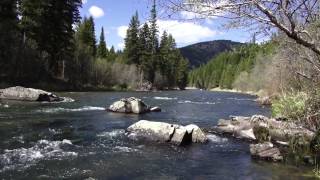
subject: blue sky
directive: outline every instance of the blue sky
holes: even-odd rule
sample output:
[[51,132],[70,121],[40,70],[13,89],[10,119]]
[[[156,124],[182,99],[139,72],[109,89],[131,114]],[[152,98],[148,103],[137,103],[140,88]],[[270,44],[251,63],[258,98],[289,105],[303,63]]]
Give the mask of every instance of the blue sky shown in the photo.
[[[93,16],[95,20],[97,40],[98,39],[101,31],[101,27],[103,26],[105,30],[106,39],[108,47],[114,46],[117,49],[123,49],[123,37],[125,37],[126,29],[133,14],[138,11],[141,23],[143,23],[147,21],[149,17],[149,12],[151,7],[150,0],[117,0],[119,1],[111,0],[83,0],[83,6],[80,11],[82,16]],[[165,19],[166,14],[162,13],[161,7],[158,11],[160,17],[158,21],[158,25],[161,32],[165,30],[172,34],[176,40],[179,47],[180,47],[199,42],[212,40],[225,39],[242,42],[250,41],[252,35],[248,31],[239,29],[227,30],[221,26],[225,20],[219,18],[209,19],[200,22],[175,20],[173,19]],[[188,17],[188,14],[179,14],[183,17]]]

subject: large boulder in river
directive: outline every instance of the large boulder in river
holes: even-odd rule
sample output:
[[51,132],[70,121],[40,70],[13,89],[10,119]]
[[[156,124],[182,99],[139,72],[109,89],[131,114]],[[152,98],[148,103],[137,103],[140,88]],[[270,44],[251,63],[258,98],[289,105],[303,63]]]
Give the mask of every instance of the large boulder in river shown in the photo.
[[65,99],[60,97],[52,93],[41,90],[40,89],[26,88],[19,86],[15,86],[17,87],[12,87],[4,89],[0,89],[0,99],[16,100],[21,101],[40,101],[53,102],[62,101]]
[[156,107],[152,108],[147,105],[140,99],[133,97],[129,97],[131,98],[124,98],[120,100],[115,102],[111,105],[109,106],[108,110],[114,112],[125,113],[129,113],[140,114],[152,111],[157,112],[161,111],[162,110],[158,107]]
[[135,135],[134,136],[136,137],[158,142],[169,142],[174,144],[181,145],[189,144],[193,142],[198,143],[196,142],[203,143],[207,141],[206,135],[203,132],[198,126],[194,125],[183,126],[179,125],[166,123],[162,122],[156,122],[144,120],[142,120],[127,128],[128,133],[129,131],[129,136]]

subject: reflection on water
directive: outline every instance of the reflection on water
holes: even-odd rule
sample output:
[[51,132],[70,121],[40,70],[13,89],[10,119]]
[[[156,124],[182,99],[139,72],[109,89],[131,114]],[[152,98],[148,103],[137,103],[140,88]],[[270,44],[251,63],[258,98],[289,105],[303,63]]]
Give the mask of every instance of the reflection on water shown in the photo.
[[[238,115],[247,116],[255,114],[269,115],[269,109],[259,107],[254,101],[254,97],[245,95],[219,92],[193,91],[150,92],[63,93],[59,94],[76,100],[63,103],[42,103],[0,102],[9,106],[0,106],[0,179],[61,179],[65,178],[82,179],[91,177],[97,179],[248,179],[313,179],[305,175],[310,169],[281,164],[266,163],[251,160],[247,143],[214,135],[208,135],[209,140],[208,144],[195,144],[185,147],[178,147],[168,144],[161,144],[149,142],[140,142],[134,141],[127,137],[125,129],[133,123],[142,119],[175,123],[184,125],[193,123],[203,127],[215,126],[219,118],[227,118],[231,115]],[[142,115],[122,114],[108,112],[104,109],[114,101],[122,98],[132,96],[139,97],[152,106],[160,106],[163,111],[159,113],[151,113]]]

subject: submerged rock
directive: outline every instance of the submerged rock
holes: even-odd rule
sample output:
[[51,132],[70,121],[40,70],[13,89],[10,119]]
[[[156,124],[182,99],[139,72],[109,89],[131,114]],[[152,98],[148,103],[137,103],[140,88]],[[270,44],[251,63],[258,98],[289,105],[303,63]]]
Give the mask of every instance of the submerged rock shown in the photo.
[[124,98],[120,100],[115,102],[111,105],[109,106],[108,110],[114,112],[125,113],[129,113],[140,114],[148,112],[158,112],[162,110],[158,107],[152,107],[152,108],[147,105],[140,99],[133,97],[129,97],[131,98]]
[[201,129],[198,126],[194,125],[183,126],[179,125],[166,123],[162,122],[156,122],[144,120],[142,120],[126,128],[129,133],[129,137],[133,134],[137,137],[153,141],[162,142],[168,142],[179,145],[183,145],[193,143],[191,142],[198,143],[203,143],[207,141],[207,139],[205,135]]
[[41,90],[40,89],[26,88],[19,86],[15,86],[17,87],[12,87],[4,89],[0,89],[0,99],[16,100],[21,101],[37,101],[44,102],[42,101],[49,102],[57,102],[62,101],[65,99],[60,97],[52,93]]
[[250,152],[252,156],[252,157],[261,159],[266,160],[278,161],[282,161],[283,159],[282,154],[281,156],[280,150],[271,143],[270,142],[266,142],[264,143],[258,144],[254,144],[250,145]]

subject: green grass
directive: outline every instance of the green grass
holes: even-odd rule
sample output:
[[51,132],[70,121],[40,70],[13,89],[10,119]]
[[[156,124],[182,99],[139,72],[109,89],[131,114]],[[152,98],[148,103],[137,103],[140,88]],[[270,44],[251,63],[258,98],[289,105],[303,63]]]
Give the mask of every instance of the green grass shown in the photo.
[[283,95],[278,98],[278,99],[273,101],[272,106],[272,113],[273,117],[284,117],[289,119],[287,120],[300,120],[304,117],[306,104],[308,97],[306,93],[300,92],[294,92],[290,93],[284,94]]

